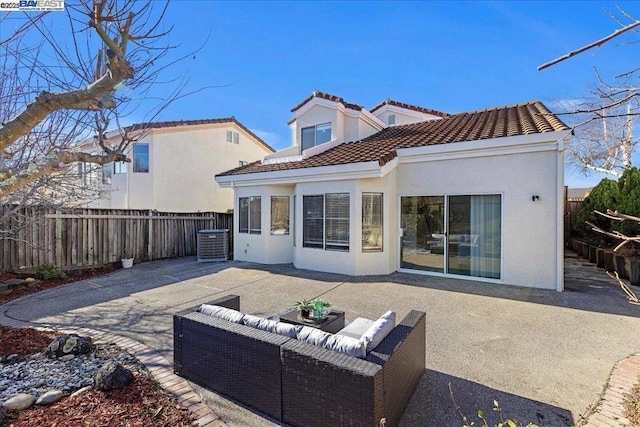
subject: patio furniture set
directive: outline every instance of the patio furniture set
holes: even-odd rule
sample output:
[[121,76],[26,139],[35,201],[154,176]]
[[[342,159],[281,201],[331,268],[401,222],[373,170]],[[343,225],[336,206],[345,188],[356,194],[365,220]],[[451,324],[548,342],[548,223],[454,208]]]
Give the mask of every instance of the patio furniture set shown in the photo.
[[364,426],[397,425],[425,369],[425,312],[412,311],[396,325],[394,312],[388,312],[376,320],[358,318],[345,327],[344,313],[333,309],[326,318],[315,321],[301,318],[295,311],[279,315],[279,320],[264,319],[240,312],[240,296],[231,295],[174,315],[174,373],[202,386],[231,398],[284,424],[296,426],[314,426],[337,425]]

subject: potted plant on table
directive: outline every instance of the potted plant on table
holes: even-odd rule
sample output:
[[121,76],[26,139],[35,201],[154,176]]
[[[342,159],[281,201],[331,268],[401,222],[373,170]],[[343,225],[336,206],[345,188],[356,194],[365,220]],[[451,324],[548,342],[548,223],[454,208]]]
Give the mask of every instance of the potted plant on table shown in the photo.
[[313,313],[313,318],[316,319],[322,319],[326,318],[326,309],[331,306],[331,304],[321,299],[317,299],[313,301],[313,307],[312,305]]
[[297,301],[296,304],[297,310],[301,312],[301,317],[306,318],[310,317],[310,313],[312,309],[312,302],[309,300],[304,299],[300,301]]

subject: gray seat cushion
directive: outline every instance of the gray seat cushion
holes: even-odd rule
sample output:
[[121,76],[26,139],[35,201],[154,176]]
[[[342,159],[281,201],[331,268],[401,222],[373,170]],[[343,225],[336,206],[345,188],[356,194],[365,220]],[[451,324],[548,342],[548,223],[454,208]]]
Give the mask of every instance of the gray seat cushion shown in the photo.
[[351,337],[359,340],[374,322],[374,320],[358,317],[344,328],[335,334],[340,335]]

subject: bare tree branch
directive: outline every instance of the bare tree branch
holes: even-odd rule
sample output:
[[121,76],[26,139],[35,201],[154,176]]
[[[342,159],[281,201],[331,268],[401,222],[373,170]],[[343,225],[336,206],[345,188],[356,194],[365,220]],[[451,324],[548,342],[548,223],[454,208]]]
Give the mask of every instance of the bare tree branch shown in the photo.
[[636,20],[636,21],[622,28],[616,30],[611,34],[582,47],[568,53],[541,65],[536,69],[539,71],[565,60],[594,47],[600,46],[605,43],[618,36],[639,26],[640,26],[640,21]]

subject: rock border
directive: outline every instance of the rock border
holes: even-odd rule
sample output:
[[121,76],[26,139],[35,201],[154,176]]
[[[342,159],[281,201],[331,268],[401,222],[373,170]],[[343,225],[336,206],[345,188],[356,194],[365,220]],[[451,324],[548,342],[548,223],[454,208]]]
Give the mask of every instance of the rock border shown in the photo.
[[203,402],[201,398],[187,381],[173,373],[173,367],[165,357],[155,350],[135,340],[125,337],[102,331],[86,328],[76,327],[60,329],[49,328],[13,320],[0,313],[0,324],[10,327],[21,328],[27,327],[45,331],[52,331],[70,334],[74,333],[79,335],[90,336],[96,340],[106,341],[114,343],[127,351],[146,367],[152,376],[168,394],[175,398],[178,404],[186,408],[195,419],[194,424],[199,427],[227,427],[226,423],[210,408]]

